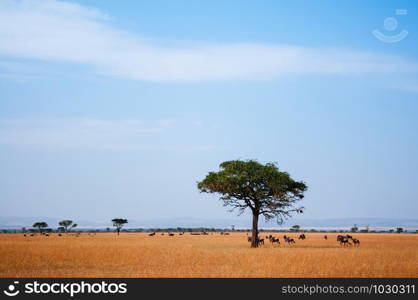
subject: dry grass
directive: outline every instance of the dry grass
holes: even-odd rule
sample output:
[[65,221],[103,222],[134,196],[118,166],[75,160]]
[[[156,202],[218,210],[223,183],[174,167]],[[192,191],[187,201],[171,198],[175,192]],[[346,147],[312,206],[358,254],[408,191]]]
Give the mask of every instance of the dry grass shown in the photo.
[[21,234],[16,235],[0,234],[0,277],[418,277],[418,235],[410,234],[355,234],[361,241],[361,247],[342,248],[336,243],[336,234],[328,234],[329,239],[324,241],[323,234],[307,234],[307,241],[297,241],[295,246],[272,246],[268,244],[258,249],[250,249],[245,234],[237,233],[226,236],[215,234],[207,236],[192,236],[188,234],[172,237],[158,235],[150,238],[145,234],[131,234],[125,233],[120,235],[105,233],[94,235],[82,234],[78,237],[71,235],[59,237],[55,234],[48,237],[43,236],[25,237]]

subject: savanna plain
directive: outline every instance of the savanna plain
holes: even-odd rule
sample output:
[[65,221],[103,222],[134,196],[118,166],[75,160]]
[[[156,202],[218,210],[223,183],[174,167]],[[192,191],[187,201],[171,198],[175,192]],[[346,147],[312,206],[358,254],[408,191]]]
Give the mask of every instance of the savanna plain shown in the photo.
[[[271,233],[272,235],[280,238],[281,245],[273,245],[268,242],[256,249],[250,249],[246,233],[232,233],[228,235],[213,234],[197,236],[188,234],[171,236],[158,234],[152,237],[144,233],[122,233],[118,236],[114,233],[69,234],[44,236],[38,235],[25,237],[21,234],[0,234],[0,277],[190,277],[418,277],[418,234],[376,234],[370,233],[354,234],[361,242],[359,247],[351,246],[343,247],[336,240],[337,234],[327,234],[328,240],[324,239],[324,233],[306,233],[307,240],[299,240],[297,234],[287,234],[295,239],[296,245],[284,245],[283,233]],[[263,238],[270,233],[261,233]]]

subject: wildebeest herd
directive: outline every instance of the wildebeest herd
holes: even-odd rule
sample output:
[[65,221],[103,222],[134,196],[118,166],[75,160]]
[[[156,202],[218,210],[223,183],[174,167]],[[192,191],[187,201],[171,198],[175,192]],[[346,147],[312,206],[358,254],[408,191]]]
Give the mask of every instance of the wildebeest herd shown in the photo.
[[[360,240],[353,237],[353,236],[346,234],[348,235],[338,235],[337,238],[337,242],[339,242],[341,247],[342,246],[349,246],[353,245],[356,246],[360,246]],[[272,244],[274,244],[281,245],[279,237],[275,237],[271,234],[267,236],[266,235],[265,239],[260,237],[258,239],[258,244],[260,245],[264,245],[264,241],[267,240]],[[284,234],[283,238],[284,242],[288,244],[289,245],[296,244],[296,243],[295,239]],[[300,234],[298,238],[298,239],[303,241],[303,240],[307,239],[306,235],[304,234]],[[251,243],[252,241],[252,237],[247,237],[247,241]],[[328,240],[328,236],[326,234],[323,239]]]
[[[339,241],[340,245],[347,246],[351,246],[353,244],[355,246],[359,246],[360,244],[360,240],[357,239],[352,237],[353,236],[346,234],[348,235],[338,235],[337,237],[337,241],[338,243]],[[353,242],[351,243],[350,244],[350,239]]]
[[[353,236],[346,234],[348,235],[337,235],[337,242],[342,246],[360,246],[360,240],[353,237]],[[270,234],[265,236],[265,238],[258,236],[258,245],[265,245],[265,241],[269,241],[272,245],[276,244],[281,245],[280,239]],[[289,236],[285,235],[283,237],[283,241],[289,245],[297,244],[296,243],[295,239]],[[208,232],[191,232],[190,235],[208,235]],[[303,233],[298,236],[297,239],[303,241],[307,239],[307,236]],[[247,235],[247,240],[250,244],[252,241],[252,237]],[[155,236],[157,232],[149,233],[149,236]],[[220,235],[229,235],[229,233],[225,232],[221,232]],[[174,233],[169,232],[167,236],[175,236]],[[328,241],[328,236],[324,234],[324,239]],[[184,232],[178,234],[183,236]],[[164,233],[161,234],[164,235]]]
[[[360,240],[348,234],[344,235],[338,235],[336,240],[340,245],[345,247],[350,246],[360,246]],[[265,241],[269,241],[272,245],[276,244],[281,245],[280,239],[270,234],[265,236],[265,238],[258,236],[258,245],[265,245]],[[295,239],[289,236],[285,235],[283,237],[283,241],[289,245],[297,244],[296,243]],[[209,235],[209,233],[205,232],[191,232],[190,235]],[[302,241],[308,237],[303,233],[296,238]],[[152,232],[147,235],[151,237],[156,236],[157,232]],[[169,237],[173,237],[176,235],[171,232],[166,233]],[[251,243],[253,238],[247,235],[247,241]],[[221,232],[220,235],[224,235],[228,236],[230,234],[227,232]],[[47,233],[39,234],[47,237],[50,235]],[[185,232],[179,232],[178,235],[181,236],[185,234]],[[324,234],[324,239],[328,241],[328,236]],[[73,235],[77,237],[81,234],[78,232]],[[31,233],[30,236],[35,236],[35,233]],[[58,232],[58,236],[62,236],[62,234]],[[25,232],[24,236],[26,237],[27,235]],[[161,233],[161,235],[165,235],[165,233]],[[87,234],[90,235],[90,233]]]

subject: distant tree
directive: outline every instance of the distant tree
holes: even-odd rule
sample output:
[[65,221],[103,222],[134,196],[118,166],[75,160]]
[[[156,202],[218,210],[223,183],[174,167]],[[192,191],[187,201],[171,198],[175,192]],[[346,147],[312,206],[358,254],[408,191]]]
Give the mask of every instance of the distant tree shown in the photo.
[[293,225],[290,230],[296,232],[298,232],[300,230],[300,226],[298,225]]
[[26,227],[22,227],[22,233],[26,233],[27,232]]
[[359,228],[358,229],[357,224],[353,224],[355,225],[351,228],[351,232],[355,233],[358,232]]
[[396,227],[396,232],[399,233],[400,233],[404,232],[404,229],[400,227],[398,227],[397,229]]
[[295,203],[304,197],[303,193],[308,189],[305,183],[293,180],[288,173],[279,171],[277,164],[273,163],[261,164],[254,160],[244,161],[237,160],[223,162],[220,166],[220,172],[210,172],[202,181],[197,184],[198,189],[202,192],[209,193],[217,193],[221,195],[220,199],[225,206],[231,207],[231,211],[238,209],[240,215],[247,209],[251,210],[252,214],[252,238],[251,247],[258,247],[258,221],[260,215],[264,216],[265,220],[275,219],[280,224],[294,212],[299,213],[303,213],[303,207],[294,207]]
[[394,232],[394,229],[390,229],[389,232],[392,233]]
[[64,220],[59,222],[59,225],[64,228],[64,232],[66,233],[72,231],[70,230],[74,228],[78,226],[77,225],[75,222],[74,224],[72,220]]
[[43,230],[48,227],[48,224],[45,222],[37,222],[33,224],[32,227],[37,228],[38,228],[38,229],[41,234]]
[[114,228],[115,226],[118,234],[119,235],[122,228],[124,224],[128,223],[128,220],[120,218],[116,218],[112,220]]

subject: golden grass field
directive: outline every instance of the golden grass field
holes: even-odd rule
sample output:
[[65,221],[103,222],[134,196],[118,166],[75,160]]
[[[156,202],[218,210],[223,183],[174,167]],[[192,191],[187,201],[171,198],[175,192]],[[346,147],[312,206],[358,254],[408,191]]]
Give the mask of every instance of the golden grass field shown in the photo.
[[[257,249],[249,248],[246,233],[236,233],[226,236],[216,233],[206,236],[192,236],[188,234],[171,237],[158,235],[154,237],[138,233],[123,233],[119,236],[113,233],[88,234],[84,233],[77,237],[73,233],[60,237],[53,233],[50,237],[43,236],[25,237],[21,234],[0,234],[0,277],[418,277],[418,234],[354,234],[361,242],[361,247],[340,247],[336,240],[336,234],[328,234],[328,240],[323,239],[324,234],[308,233],[305,241],[297,240],[294,246],[283,245],[282,234],[272,234],[281,238],[282,246],[272,246],[268,243]],[[297,234],[289,234],[296,239]]]

